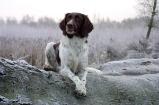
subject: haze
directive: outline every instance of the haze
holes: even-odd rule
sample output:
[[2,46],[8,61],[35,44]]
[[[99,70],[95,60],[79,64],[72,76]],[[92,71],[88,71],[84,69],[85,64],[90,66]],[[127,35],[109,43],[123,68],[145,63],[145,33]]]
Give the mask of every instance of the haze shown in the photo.
[[120,21],[127,18],[132,18],[136,17],[136,12],[135,7],[137,4],[136,5],[136,0],[0,0],[0,17],[5,19],[7,17],[14,17],[20,20],[23,16],[28,14],[29,15],[35,17],[35,19],[41,17],[45,16],[50,17],[55,19],[55,21],[59,21],[62,17],[63,19],[64,14],[68,12],[81,12],[86,14],[89,15],[90,18],[95,21],[95,19],[105,19],[110,18],[108,19],[113,20]]

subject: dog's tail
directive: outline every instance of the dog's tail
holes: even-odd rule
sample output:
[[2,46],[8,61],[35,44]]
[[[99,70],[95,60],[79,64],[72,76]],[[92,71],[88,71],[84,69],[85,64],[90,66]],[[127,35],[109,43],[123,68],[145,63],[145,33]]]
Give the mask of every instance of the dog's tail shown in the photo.
[[88,71],[88,73],[95,73],[101,75],[102,73],[103,72],[95,68],[89,67],[87,67],[84,69]]

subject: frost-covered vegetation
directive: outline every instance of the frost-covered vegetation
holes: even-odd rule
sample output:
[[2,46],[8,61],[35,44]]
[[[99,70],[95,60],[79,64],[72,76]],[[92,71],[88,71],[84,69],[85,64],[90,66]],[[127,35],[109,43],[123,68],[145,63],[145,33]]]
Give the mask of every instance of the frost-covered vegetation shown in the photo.
[[[95,64],[107,62],[112,60],[116,60],[130,58],[134,53],[135,52],[140,53],[141,57],[149,57],[152,51],[151,46],[158,38],[159,29],[155,28],[152,31],[150,38],[150,42],[145,44],[143,42],[147,29],[145,21],[144,22],[145,18],[138,18],[134,19],[128,19],[121,22],[109,21],[110,20],[104,21],[100,21],[96,23],[94,23],[94,30],[90,33],[89,40],[89,46],[90,44],[89,53],[89,62],[90,64],[97,63]],[[22,57],[26,57],[28,62],[41,68],[44,62],[44,51],[45,47],[48,42],[52,41],[59,42],[61,35],[62,37],[62,33],[58,26],[58,23],[54,22],[54,20],[50,18],[44,17],[45,18],[41,18],[37,21],[34,21],[32,17],[26,16],[19,22],[17,22],[17,20],[13,18],[9,18],[5,21],[2,19],[0,19],[0,56],[3,57],[15,60],[16,59],[18,59]],[[134,55],[137,56],[138,58],[138,55]]]

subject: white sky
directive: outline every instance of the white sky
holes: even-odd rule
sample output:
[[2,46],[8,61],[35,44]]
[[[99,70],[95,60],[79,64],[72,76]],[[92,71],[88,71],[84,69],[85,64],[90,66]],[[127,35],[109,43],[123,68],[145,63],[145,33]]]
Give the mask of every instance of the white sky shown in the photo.
[[35,17],[35,19],[43,16],[47,16],[53,18],[57,21],[64,17],[64,14],[68,12],[80,12],[88,15],[93,21],[98,18],[102,19],[103,18],[108,19],[106,18],[110,18],[110,20],[113,20],[120,21],[126,18],[132,18],[136,16],[137,15],[135,7],[137,5],[136,0],[0,0],[0,17],[4,18],[9,17],[15,17],[19,19],[23,18],[21,17],[27,14]]

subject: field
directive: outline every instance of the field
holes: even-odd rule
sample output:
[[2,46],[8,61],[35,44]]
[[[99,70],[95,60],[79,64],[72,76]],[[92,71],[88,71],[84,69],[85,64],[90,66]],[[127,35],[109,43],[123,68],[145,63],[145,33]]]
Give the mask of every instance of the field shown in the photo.
[[[14,22],[12,19],[12,21],[2,22],[0,22],[0,56],[6,58],[14,60],[20,59],[21,57],[25,57],[27,61],[31,64],[41,68],[44,63],[44,53],[45,47],[47,43],[52,41],[57,42],[59,41],[62,35],[62,33],[58,26],[58,23],[51,22],[53,24],[49,24],[50,22],[45,23],[41,24],[39,22],[21,23]],[[130,50],[135,50],[139,52],[142,52],[139,45],[139,41],[143,39],[146,34],[147,28],[144,19],[140,18],[138,19],[128,19],[121,22],[117,22],[106,20],[108,21],[100,21],[96,23],[94,23],[94,30],[90,33],[88,43],[89,41],[89,64],[97,64],[104,63],[109,61],[122,59],[126,59],[127,55]],[[157,33],[159,33],[159,29],[153,29],[150,39],[150,45],[153,45],[157,38]]]

